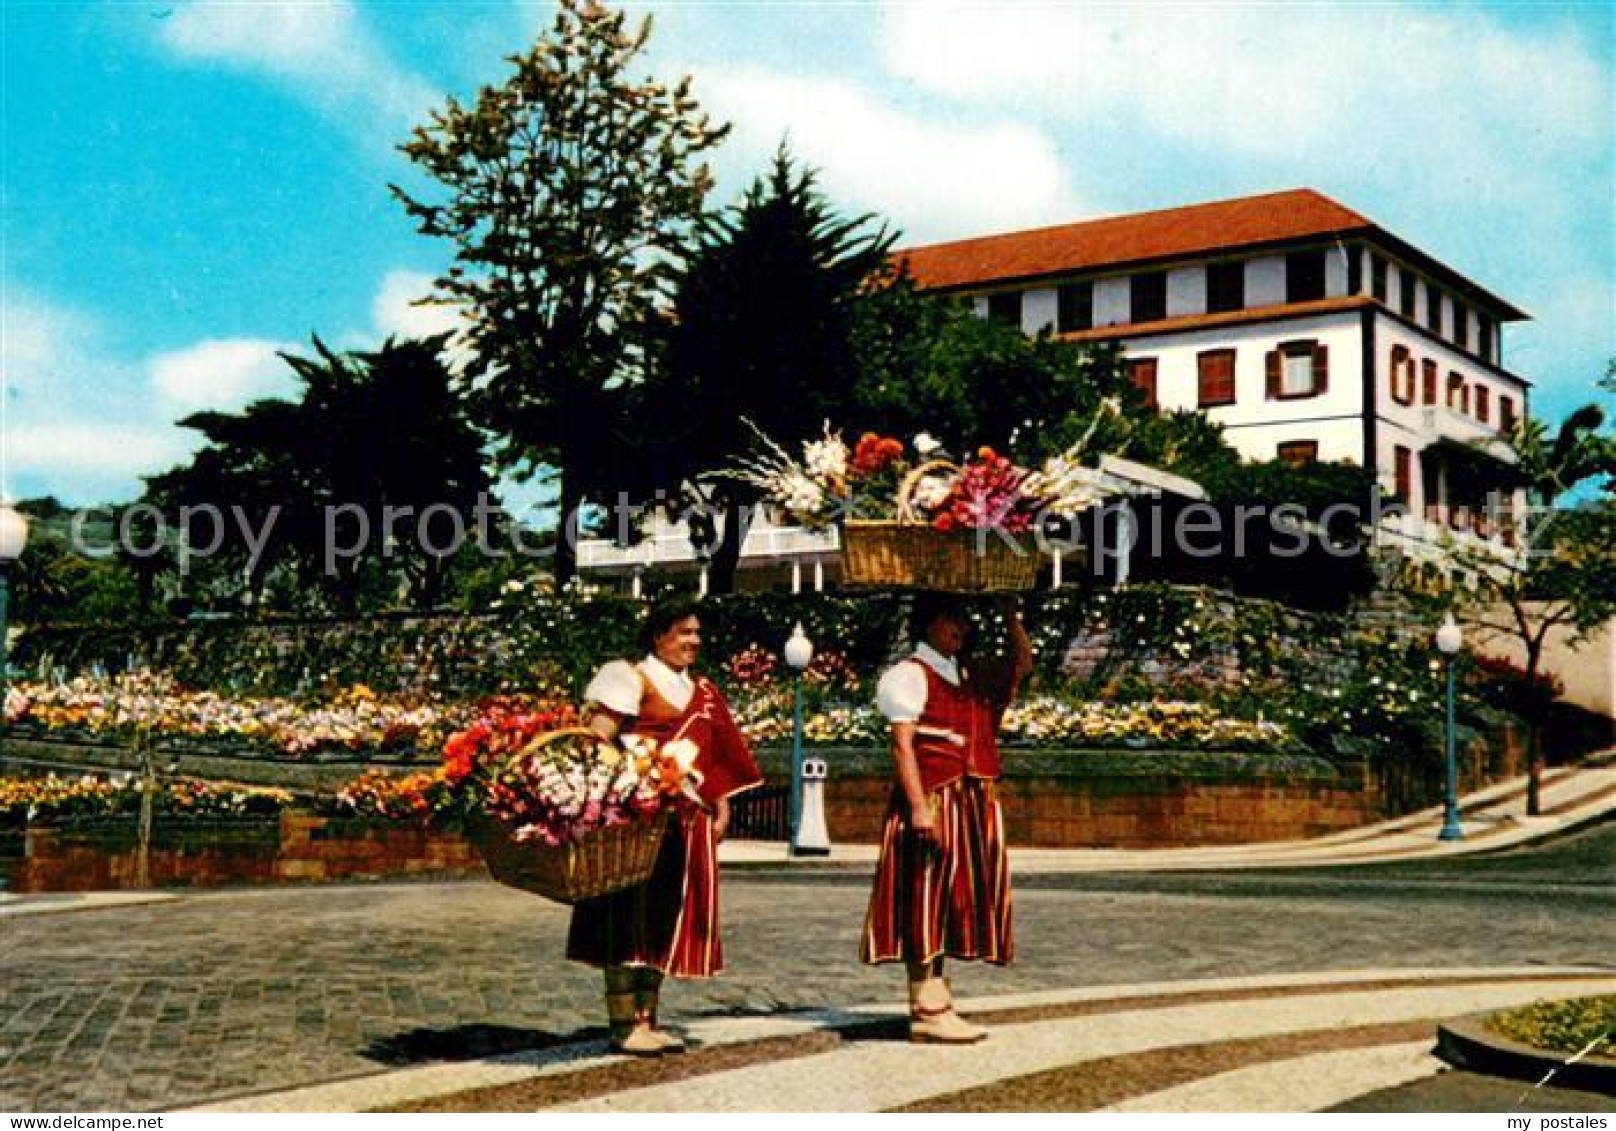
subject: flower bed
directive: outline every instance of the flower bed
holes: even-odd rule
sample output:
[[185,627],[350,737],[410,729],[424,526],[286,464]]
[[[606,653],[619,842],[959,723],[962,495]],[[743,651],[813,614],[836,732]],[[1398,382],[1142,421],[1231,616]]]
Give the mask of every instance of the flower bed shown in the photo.
[[1496,1014],[1488,1019],[1488,1027],[1508,1038],[1538,1049],[1551,1052],[1602,1056],[1608,1059],[1616,1055],[1616,994],[1538,1003],[1528,1007]]
[[[190,692],[161,676],[143,673],[106,679],[83,677],[55,685],[22,683],[8,697],[8,724],[49,735],[130,741],[141,731],[164,749],[240,750],[278,758],[305,759],[337,752],[435,759],[449,737],[501,712],[531,712],[558,726],[564,706],[515,696],[463,703],[427,703],[378,696],[359,686],[323,704],[280,699],[230,700],[210,692]],[[1042,694],[1011,705],[1001,731],[1006,744],[1034,747],[1290,750],[1298,746],[1292,729],[1273,720],[1233,718],[1204,702],[1105,702]],[[805,681],[804,739],[815,746],[884,745],[887,729],[860,682],[837,653],[827,651]],[[731,661],[736,721],[754,747],[788,743],[792,730],[792,688],[778,677],[763,649],[753,645]],[[413,781],[419,805],[430,807],[430,794],[442,784],[423,776]],[[1402,690],[1391,684],[1378,689],[1397,696]]]
[[[0,778],[0,828],[16,828],[32,823],[76,823],[138,813],[141,806],[141,782],[127,775],[111,781],[87,776],[76,779],[47,778],[27,779]],[[165,818],[205,818],[272,817],[291,807],[294,796],[285,790],[244,788],[183,779],[163,782],[154,795],[154,812]]]
[[1295,748],[1287,727],[1261,718],[1253,721],[1227,717],[1206,704],[1187,702],[1144,702],[1126,703],[1078,702],[1042,695],[1011,704],[1005,714],[1001,733],[1007,745],[1106,748],[1118,747],[1187,750],[1280,751]]
[[380,696],[359,684],[320,702],[277,697],[230,697],[181,687],[171,676],[149,670],[109,677],[83,676],[58,682],[22,681],[7,690],[5,723],[22,729],[130,741],[143,731],[170,748],[187,746],[246,748],[280,756],[297,757],[333,751],[372,753],[416,749],[437,752],[446,737],[484,712],[484,702],[448,702],[409,696]]

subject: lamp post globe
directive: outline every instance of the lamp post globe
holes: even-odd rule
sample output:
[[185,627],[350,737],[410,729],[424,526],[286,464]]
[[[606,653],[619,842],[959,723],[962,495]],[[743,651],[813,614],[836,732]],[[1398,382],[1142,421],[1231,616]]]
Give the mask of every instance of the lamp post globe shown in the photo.
[[1449,612],[1435,634],[1435,642],[1438,649],[1443,655],[1450,658],[1457,654],[1463,645],[1463,635],[1462,630]]
[[7,648],[9,631],[7,620],[9,593],[9,568],[22,552],[28,538],[28,518],[13,507],[9,501],[0,500],[0,734],[6,720],[9,657]]
[[1443,823],[1438,835],[1440,841],[1456,841],[1464,837],[1458,811],[1455,735],[1455,659],[1463,645],[1463,632],[1449,612],[1434,636],[1437,650],[1445,657],[1446,684],[1445,768],[1446,776]]
[[0,502],[0,564],[8,564],[16,560],[21,554],[28,538],[29,526],[27,516],[16,510],[9,502]]
[[802,623],[798,622],[784,647],[784,657],[788,665],[798,672],[805,670],[811,662],[814,652],[812,641],[807,637]]

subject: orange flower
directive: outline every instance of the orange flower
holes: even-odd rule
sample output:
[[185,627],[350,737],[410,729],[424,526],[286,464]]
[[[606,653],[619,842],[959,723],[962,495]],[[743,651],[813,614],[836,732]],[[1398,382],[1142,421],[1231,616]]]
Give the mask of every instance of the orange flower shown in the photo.
[[978,451],[978,459],[984,462],[992,462],[998,459],[996,452],[990,446],[981,446]]

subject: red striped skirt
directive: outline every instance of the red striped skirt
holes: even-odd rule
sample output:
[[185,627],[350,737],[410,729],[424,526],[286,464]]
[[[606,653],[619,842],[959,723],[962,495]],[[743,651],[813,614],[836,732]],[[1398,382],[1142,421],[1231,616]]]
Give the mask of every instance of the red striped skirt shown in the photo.
[[706,813],[688,806],[667,829],[652,876],[642,885],[574,906],[566,952],[566,958],[596,967],[619,966],[650,967],[676,978],[712,977],[723,968],[719,931],[717,851],[711,820]]
[[864,963],[928,962],[940,956],[1008,964],[1013,956],[1011,888],[1001,812],[991,780],[968,778],[947,784],[931,794],[937,813],[940,847],[934,847],[908,830],[908,805],[901,788],[895,789],[884,829],[878,865],[862,939],[861,958]]

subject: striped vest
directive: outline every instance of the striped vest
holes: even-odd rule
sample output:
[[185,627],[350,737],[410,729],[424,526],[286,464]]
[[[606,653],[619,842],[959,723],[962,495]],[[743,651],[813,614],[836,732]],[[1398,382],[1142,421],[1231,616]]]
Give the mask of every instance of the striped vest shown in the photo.
[[917,726],[950,732],[962,739],[962,744],[929,734],[917,734],[914,743],[923,789],[928,792],[966,776],[990,779],[998,778],[1002,771],[996,741],[998,712],[986,697],[972,688],[968,677],[957,687],[936,673],[930,665],[920,660],[914,660],[927,675],[927,700]]

